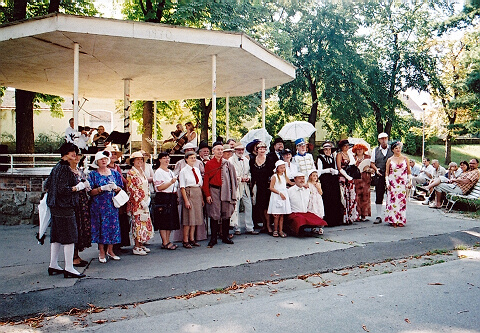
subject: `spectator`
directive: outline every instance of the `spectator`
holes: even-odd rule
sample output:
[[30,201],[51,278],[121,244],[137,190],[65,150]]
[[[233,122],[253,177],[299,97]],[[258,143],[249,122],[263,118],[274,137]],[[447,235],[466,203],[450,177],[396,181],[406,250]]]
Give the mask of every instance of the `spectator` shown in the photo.
[[154,235],[153,225],[151,220],[149,207],[151,199],[149,187],[147,178],[143,170],[144,169],[145,159],[141,151],[137,151],[130,156],[129,162],[132,167],[127,174],[127,188],[129,195],[129,200],[127,203],[127,211],[131,217],[132,231],[132,235],[134,239],[135,245],[133,250],[133,254],[138,255],[147,255],[151,250],[145,246],[145,243],[149,241]]
[[178,247],[170,242],[170,235],[172,230],[177,230],[180,228],[179,217],[177,206],[178,200],[178,187],[177,178],[172,171],[167,168],[170,162],[170,156],[166,153],[160,153],[157,159],[159,163],[159,168],[155,171],[154,182],[156,194],[155,193],[154,224],[155,228],[159,230],[162,241],[161,249],[174,250]]
[[420,173],[420,169],[416,164],[415,160],[411,159],[409,159],[409,161],[412,177],[415,177],[419,175]]
[[469,166],[467,161],[463,161],[461,162],[460,163],[460,168],[462,171],[462,173],[468,171],[469,171]]
[[390,226],[399,227],[403,227],[406,223],[407,193],[407,188],[411,188],[411,178],[410,166],[408,162],[408,158],[401,154],[402,150],[403,144],[397,141],[390,144],[394,155],[388,159],[386,167],[387,177],[387,190],[388,188],[385,215],[385,222],[389,223]]
[[219,142],[215,142],[212,149],[214,155],[212,159],[205,164],[205,173],[203,183],[203,191],[206,197],[207,207],[207,211],[211,221],[211,238],[208,244],[210,248],[217,244],[217,238],[219,223],[221,220],[222,228],[222,242],[228,244],[233,244],[233,241],[228,237],[229,231],[230,218],[234,211],[236,202],[237,181],[235,169],[231,163],[222,158],[223,152],[223,144]]
[[[78,231],[76,223],[75,208],[77,204],[77,192],[82,190],[87,186],[82,182],[78,182],[74,174],[70,168],[70,162],[74,163],[76,160],[76,155],[78,148],[71,143],[65,143],[60,147],[61,159],[53,168],[46,182],[45,187],[48,192],[47,203],[51,213],[51,233],[50,237],[51,249],[51,255],[48,270],[48,275],[63,274],[65,278],[81,278],[86,276],[78,272],[73,266],[74,248],[74,244],[78,242]],[[65,261],[65,267],[63,270],[58,263],[58,257],[62,244],[63,246]]]
[[238,185],[237,196],[237,201],[235,211],[231,219],[231,223],[234,228],[234,233],[237,235],[241,234],[241,230],[239,216],[240,202],[243,202],[244,208],[244,220],[241,226],[245,225],[246,234],[256,235],[259,233],[254,230],[254,226],[252,216],[252,205],[249,185],[251,178],[249,163],[248,159],[244,155],[244,146],[239,142],[235,147],[235,156],[230,157],[229,161],[234,167],[236,172]]
[[418,176],[412,178],[412,186],[414,190],[413,196],[416,196],[416,185],[424,185],[428,183],[433,177],[435,171],[434,167],[430,164],[430,159],[428,158],[424,158],[422,162],[422,167]]
[[273,215],[274,223],[273,237],[280,237],[284,238],[288,236],[283,230],[283,225],[284,215],[292,213],[286,185],[290,182],[285,173],[285,162],[279,159],[275,164],[274,174],[271,178],[269,188],[271,192],[267,213]]
[[339,181],[342,194],[343,192],[345,210],[344,213],[344,224],[351,224],[358,219],[357,205],[355,189],[355,184],[353,178],[347,174],[345,170],[348,165],[355,164],[353,156],[350,156],[348,152],[349,148],[349,144],[348,140],[341,140],[338,144],[338,148],[339,152],[336,157],[337,168],[340,174]]
[[431,208],[441,208],[442,202],[442,193],[452,193],[461,194],[465,195],[474,187],[479,180],[480,176],[480,172],[478,169],[478,159],[471,159],[469,162],[469,171],[463,172],[459,176],[458,178],[448,180],[448,182],[442,183],[438,185],[434,188],[436,192],[436,205]]
[[[113,198],[115,193],[119,192],[123,184],[121,176],[118,172],[107,167],[110,163],[109,152],[101,152],[95,153],[95,159],[92,165],[97,170],[92,170],[88,175],[88,180],[92,189],[89,193],[91,197],[90,211],[92,228],[92,242],[97,243],[99,250],[99,262],[103,263],[107,263],[107,256],[114,260],[121,260],[113,251],[113,245],[120,243],[121,239],[118,208],[114,207]],[[108,245],[106,251],[104,245]]]
[[341,201],[340,187],[339,182],[338,171],[336,168],[336,163],[335,158],[332,153],[334,146],[332,142],[326,141],[323,145],[317,160],[318,171],[320,182],[327,193],[323,198],[325,215],[324,218],[328,225],[329,226],[338,226],[343,224],[344,207]]
[[378,135],[379,146],[375,148],[372,152],[371,159],[371,168],[375,169],[378,180],[375,186],[375,191],[376,197],[375,201],[376,207],[376,218],[373,224],[378,224],[382,223],[383,209],[383,200],[385,195],[386,185],[386,165],[387,161],[393,154],[388,144],[388,134],[383,132]]
[[186,134],[187,142],[193,144],[196,148],[197,144],[197,135],[195,131],[195,128],[192,122],[187,122],[185,125],[186,130],[187,132]]
[[68,126],[65,132],[65,142],[68,143],[74,144],[76,139],[79,135],[78,130],[77,132],[74,128],[74,118],[70,118],[69,121],[69,128]]
[[183,199],[182,223],[183,227],[183,247],[189,249],[201,246],[195,240],[195,227],[203,224],[203,208],[204,204],[202,192],[203,179],[200,174],[200,170],[194,166],[197,161],[195,152],[187,152],[185,155],[187,166],[181,170],[179,177],[180,187]]

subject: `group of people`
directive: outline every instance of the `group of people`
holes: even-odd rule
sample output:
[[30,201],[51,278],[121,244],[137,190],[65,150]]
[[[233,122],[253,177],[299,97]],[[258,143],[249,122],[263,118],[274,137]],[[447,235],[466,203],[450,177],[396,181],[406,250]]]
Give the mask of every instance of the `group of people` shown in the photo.
[[[122,154],[115,145],[109,145],[102,151],[97,152],[88,174],[78,164],[82,154],[76,145],[67,142],[60,148],[62,159],[53,169],[46,183],[48,205],[52,214],[50,275],[62,273],[66,277],[84,277],[74,267],[86,266],[87,262],[79,257],[79,252],[97,242],[99,262],[122,259],[117,254],[130,244],[130,232],[134,241],[133,254],[143,256],[151,252],[147,245],[158,229],[162,242],[161,249],[177,250],[176,242],[181,240],[183,248],[190,249],[201,246],[199,241],[207,239],[208,221],[210,225],[209,247],[216,246],[219,237],[223,243],[233,244],[232,236],[242,234],[258,235],[257,227],[274,237],[286,238],[287,234],[300,235],[308,231],[315,234],[323,234],[323,228],[368,221],[371,216],[370,187],[375,186],[376,217],[373,223],[380,224],[384,221],[395,227],[405,227],[408,192],[412,185],[425,183],[424,191],[435,192],[438,206],[444,192],[466,193],[479,179],[478,161],[472,160],[462,173],[452,164],[447,175],[439,167],[429,168],[427,158],[421,171],[402,152],[402,143],[394,141],[389,146],[387,133],[379,133],[378,144],[368,156],[368,147],[360,142],[352,146],[348,140],[341,140],[336,144],[327,140],[321,147],[316,164],[303,137],[295,141],[296,153],[285,147],[282,138],[275,138],[272,151],[267,153],[267,144],[257,139],[245,146],[230,138],[226,144],[217,140],[211,148],[203,140],[198,147],[190,141],[183,145],[183,158],[170,168],[171,155],[166,152],[160,153],[154,161],[146,151],[136,151],[126,160],[131,167],[124,176],[118,162]],[[57,261],[62,244],[64,246],[65,268],[60,268]],[[382,205],[387,192],[385,215]],[[240,206],[244,207],[244,214],[240,214]]]

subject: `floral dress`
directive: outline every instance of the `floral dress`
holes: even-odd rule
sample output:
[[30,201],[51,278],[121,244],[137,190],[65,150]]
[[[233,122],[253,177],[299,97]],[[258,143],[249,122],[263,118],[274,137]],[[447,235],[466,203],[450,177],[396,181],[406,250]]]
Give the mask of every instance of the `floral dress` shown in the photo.
[[[353,222],[358,220],[358,215],[356,198],[355,185],[354,180],[348,181],[340,174],[339,178],[341,193],[343,195],[345,203],[344,218],[344,224],[352,224]],[[342,169],[344,169],[350,164],[350,160],[342,158],[341,165]]]
[[[113,198],[116,192],[112,191],[105,191],[91,198],[90,212],[91,220],[91,226],[92,242],[100,244],[117,244],[121,242],[121,238],[118,208],[114,207]],[[95,170],[93,170],[89,173],[88,178],[89,182],[92,189],[106,185],[111,182],[113,182],[119,187],[123,187],[123,184],[120,173],[112,169],[109,176],[102,175]]]
[[403,226],[406,222],[407,191],[406,187],[408,183],[407,172],[407,163],[405,158],[400,164],[396,164],[392,159],[390,163],[390,168],[387,179],[387,184],[389,189],[387,193],[387,197],[385,215],[385,222],[389,223],[396,226]]
[[[150,215],[149,207],[150,199],[150,192],[148,184],[148,181],[143,172],[138,171],[134,166],[127,174],[127,188],[129,195],[129,200],[127,203],[127,211],[132,219],[132,236],[141,243],[144,243],[150,240],[154,235],[154,231]],[[142,200],[146,205],[146,207],[142,208],[141,204]]]

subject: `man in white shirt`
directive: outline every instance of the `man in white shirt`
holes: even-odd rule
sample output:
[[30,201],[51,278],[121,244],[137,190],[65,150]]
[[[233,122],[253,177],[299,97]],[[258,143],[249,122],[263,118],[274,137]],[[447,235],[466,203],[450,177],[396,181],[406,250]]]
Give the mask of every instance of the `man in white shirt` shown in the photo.
[[414,190],[413,196],[417,195],[416,190],[416,185],[421,184],[419,185],[424,185],[432,179],[435,171],[434,167],[430,164],[430,159],[425,157],[422,162],[423,163],[422,167],[418,176],[412,178],[412,186]]
[[71,118],[69,121],[69,128],[68,126],[65,132],[65,139],[66,143],[70,143],[74,144],[75,140],[80,134],[79,132],[74,129],[74,118]]
[[314,163],[313,156],[309,153],[307,151],[306,143],[304,139],[300,138],[295,141],[296,148],[297,150],[297,154],[293,157],[292,162],[296,164],[298,168],[298,169],[301,173],[306,174],[308,171],[312,169],[316,169]]
[[234,228],[234,232],[237,236],[241,234],[239,219],[239,213],[240,201],[242,201],[245,208],[244,215],[244,222],[247,235],[248,234],[256,235],[260,233],[254,230],[254,225],[252,217],[252,205],[249,184],[251,177],[249,161],[244,155],[245,148],[242,143],[237,143],[234,148],[235,154],[229,158],[229,162],[234,166],[237,176],[238,185],[237,194],[237,202],[235,211],[231,218],[231,224]]
[[409,161],[411,172],[412,177],[418,176],[420,173],[420,169],[416,164],[415,160],[411,159]]
[[292,213],[288,215],[287,222],[292,232],[297,236],[302,233],[305,228],[320,228],[327,225],[325,221],[316,215],[307,210],[309,200],[310,190],[305,187],[305,173],[297,172],[294,176],[295,185],[289,188],[288,191]]

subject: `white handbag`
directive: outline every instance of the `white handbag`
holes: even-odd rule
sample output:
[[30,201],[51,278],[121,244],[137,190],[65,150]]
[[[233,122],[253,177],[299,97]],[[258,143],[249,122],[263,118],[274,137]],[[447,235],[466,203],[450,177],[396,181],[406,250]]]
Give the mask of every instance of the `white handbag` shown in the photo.
[[116,208],[120,208],[121,207],[129,200],[129,196],[128,195],[124,190],[120,190],[113,198],[114,205]]

